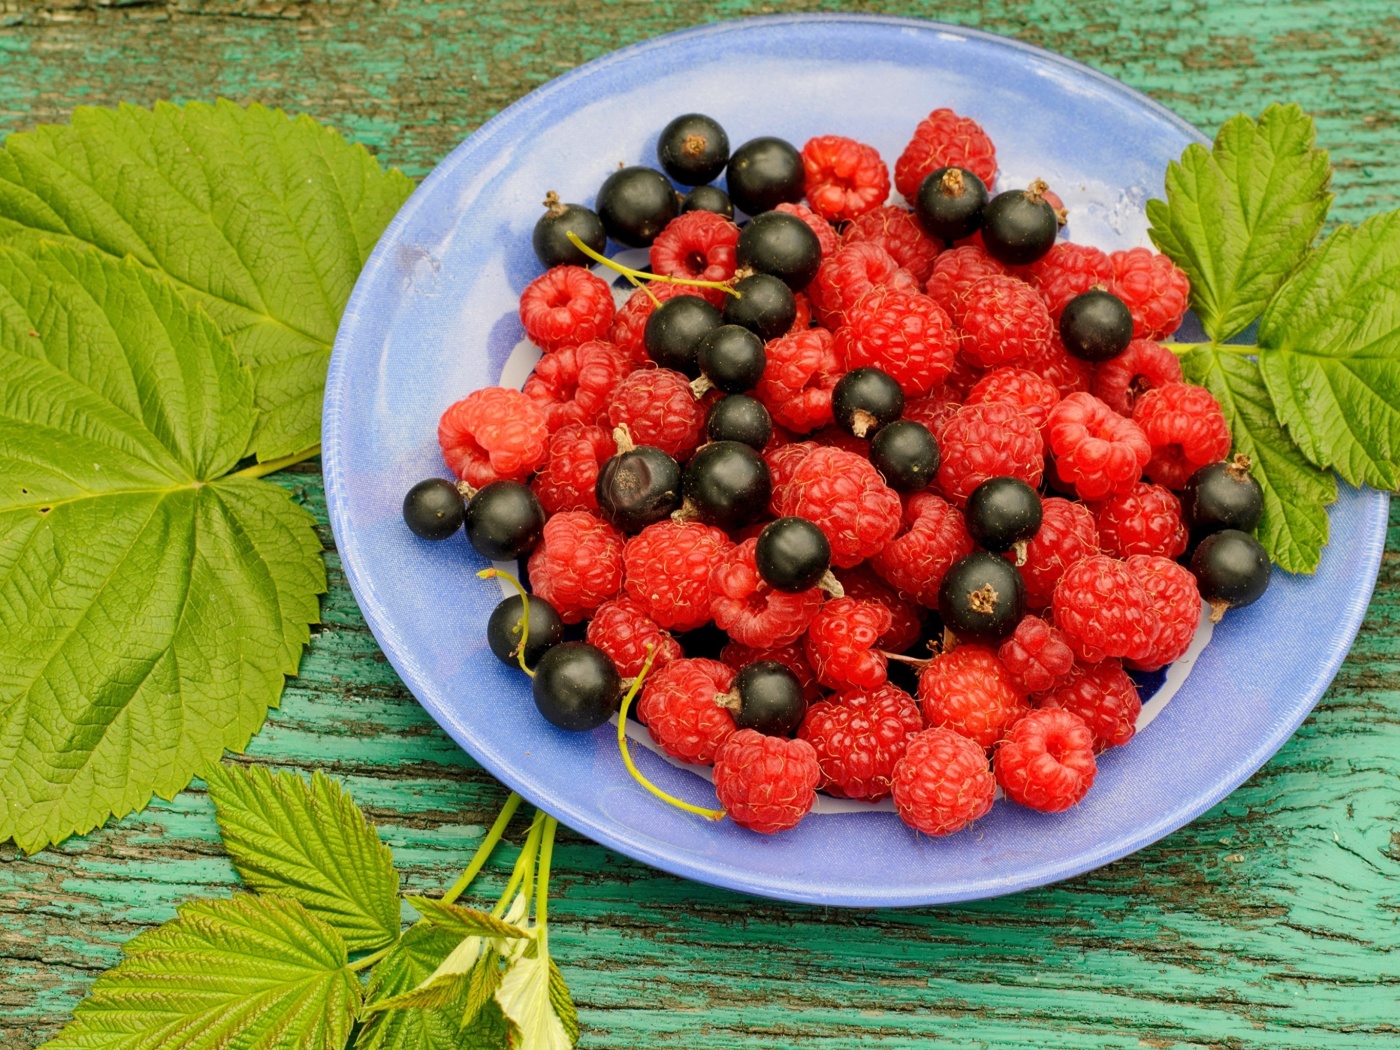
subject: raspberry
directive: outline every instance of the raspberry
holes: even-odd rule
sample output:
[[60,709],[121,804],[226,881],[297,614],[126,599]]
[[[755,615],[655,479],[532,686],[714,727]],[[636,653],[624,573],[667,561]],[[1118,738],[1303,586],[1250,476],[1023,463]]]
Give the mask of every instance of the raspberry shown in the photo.
[[943,427],[962,405],[944,389],[933,393],[926,397],[907,400],[902,418],[919,422],[929,429],[935,438],[940,441]]
[[809,440],[798,442],[791,442],[764,452],[764,458],[769,470],[772,492],[769,509],[775,517],[784,515],[781,508],[787,488],[800,465],[812,451],[819,447],[817,442]]
[[806,182],[806,196],[812,211],[831,222],[849,221],[884,203],[890,192],[889,173],[877,150],[870,146],[842,136],[827,135],[808,139],[801,152]]
[[913,201],[924,178],[937,169],[949,166],[961,167],[976,174],[989,188],[993,185],[997,169],[995,146],[978,123],[947,108],[938,108],[916,126],[913,136],[895,165],[894,180],[898,192],[908,201]]
[[617,451],[612,437],[600,427],[571,424],[555,432],[549,440],[547,460],[530,484],[546,512],[551,514],[571,510],[597,510],[595,487],[600,467]]
[[1139,482],[1125,492],[1110,496],[1096,508],[1095,522],[1103,552],[1125,559],[1132,555],[1160,555],[1173,559],[1185,552],[1188,542],[1188,531],[1183,522],[1180,500],[1163,486]]
[[842,243],[848,246],[860,243],[872,243],[884,249],[900,268],[907,270],[915,279],[921,289],[932,273],[935,260],[940,250],[940,244],[927,234],[912,213],[896,206],[887,205],[872,209],[851,222],[842,233]]
[[1031,419],[1037,429],[1043,431],[1050,412],[1060,400],[1060,393],[1050,381],[1031,371],[1021,368],[998,368],[981,377],[968,393],[965,403],[973,405],[994,402],[1003,402],[1014,406]]
[[820,774],[816,753],[807,741],[766,736],[750,728],[734,732],[715,758],[714,779],[717,795],[728,816],[738,825],[762,834],[770,834],[793,827],[809,812],[815,800],[815,790]]
[[1202,603],[1194,576],[1184,567],[1166,557],[1143,555],[1136,555],[1127,559],[1127,567],[1140,581],[1150,600],[1158,622],[1159,628],[1150,651],[1132,661],[1132,666],[1145,671],[1155,670],[1181,658],[1189,648],[1200,622]]
[[1029,615],[1022,619],[1011,636],[1002,643],[997,654],[1014,684],[1026,693],[1039,692],[1052,688],[1058,680],[1069,674],[1074,665],[1074,654],[1058,630],[1037,616]]
[[600,340],[591,340],[577,346],[564,347],[543,357],[524,384],[523,393],[542,407],[550,431],[554,432],[569,424],[593,424],[604,418],[609,398],[620,380],[632,370],[632,363],[625,353],[610,343]]
[[1153,449],[1138,424],[1119,415],[1101,401],[1087,393],[1075,392],[1065,397],[1050,413],[1046,433],[1060,479],[1073,486],[1081,499],[1094,500],[1128,489],[1139,480]]
[[608,419],[611,427],[626,426],[635,444],[654,446],[679,460],[685,461],[701,442],[704,431],[704,409],[692,392],[688,380],[680,373],[666,369],[648,368],[633,372],[617,384],[608,408]]
[[647,656],[647,645],[652,646],[655,652],[651,674],[655,674],[670,663],[681,658],[683,653],[680,645],[669,632],[662,630],[647,614],[640,604],[626,596],[607,601],[597,609],[586,630],[586,640],[606,653],[613,661],[622,678],[632,678],[640,674]]
[[919,292],[919,283],[912,273],[900,267],[894,258],[877,243],[858,242],[838,249],[834,254],[824,257],[816,276],[806,289],[814,314],[823,325],[834,329],[846,323],[849,312],[862,297],[876,288],[889,286],[903,292]]
[[[668,224],[657,237],[650,248],[650,263],[653,273],[689,279],[720,282],[733,278],[737,264],[738,227],[732,222],[713,212],[697,210],[680,214]],[[683,293],[703,297],[713,305],[721,307],[726,296],[723,290],[689,286]]]
[[1008,271],[1003,264],[993,258],[979,245],[964,245],[942,253],[937,258],[926,284],[926,292],[951,316],[955,315],[971,286],[981,279],[989,276],[1006,275]]
[[797,677],[802,687],[804,697],[809,704],[821,698],[823,692],[807,659],[803,646],[799,643],[773,648],[753,648],[731,641],[725,645],[720,655],[721,660],[737,671],[751,663],[766,661],[775,661],[789,668]]
[[888,683],[871,689],[842,692],[810,707],[798,730],[798,738],[808,741],[816,752],[821,774],[820,788],[833,796],[877,801],[888,795],[896,764],[905,753],[910,738],[924,728],[918,706],[908,693]]
[[1095,287],[1107,288],[1113,279],[1113,264],[1108,255],[1096,247],[1058,240],[1044,257],[1029,265],[1028,270],[1031,281],[1036,285],[1048,306],[1051,317],[1057,324],[1064,306],[1074,297]]
[[1026,545],[1026,560],[1019,568],[1025,585],[1028,606],[1037,609],[1049,608],[1057,582],[1069,567],[1086,558],[1100,553],[1098,536],[1092,513],[1085,505],[1058,497],[1042,499],[1042,523],[1036,534]]
[[836,350],[847,370],[868,366],[879,368],[898,382],[906,397],[923,397],[943,381],[951,371],[958,346],[957,337],[947,316],[934,301],[922,293],[902,291],[887,286],[874,289],[865,295],[847,312],[847,325],[837,331],[835,339]]
[[1092,388],[1092,393],[1120,414],[1131,417],[1138,399],[1148,391],[1166,384],[1183,381],[1183,372],[1179,359],[1169,348],[1150,340],[1134,339],[1122,354],[1102,363],[1095,369]]
[[975,644],[961,644],[931,660],[920,676],[918,694],[926,724],[932,727],[946,728],[965,736],[984,748],[993,748],[1012,724],[1030,709],[1026,695],[1016,684],[992,648]]
[[544,412],[520,391],[499,387],[489,387],[474,391],[448,408],[439,420],[438,439],[444,460],[457,476],[476,489],[503,479],[522,479],[538,467],[547,455],[549,432]]
[[1035,697],[1038,707],[1045,709],[1063,709],[1081,718],[1093,734],[1094,740],[1093,748],[1096,753],[1111,747],[1124,745],[1135,736],[1137,719],[1141,711],[1141,701],[1135,685],[1125,672],[1119,661],[1111,659],[1092,664],[1075,664],[1067,678],[1049,690]]
[[1051,319],[1043,299],[1026,283],[1010,276],[994,275],[978,279],[968,287],[965,294],[956,301],[952,316],[960,331],[960,351],[974,364],[988,369],[1009,365],[1021,365],[1035,360],[1047,353],[1053,329]]
[[804,205],[788,202],[778,203],[774,210],[793,215],[803,221],[817,236],[821,251],[821,257],[825,259],[834,254],[840,248],[840,240],[836,232],[829,222]]
[[1050,708],[1030,712],[1013,727],[995,757],[994,766],[996,781],[1011,800],[1029,808],[1044,812],[1059,812],[1069,808],[1082,799],[1092,785],[1096,774],[1093,733],[1077,715],[1065,710]]
[[1192,473],[1200,467],[1227,458],[1231,445],[1230,431],[1218,401],[1203,387],[1185,383],[1169,383],[1149,391],[1138,400],[1132,419],[1142,430],[1151,446],[1151,457],[1144,470],[1152,480],[1173,489],[1182,489]]
[[975,547],[960,511],[932,492],[920,492],[911,496],[905,504],[900,532],[870,559],[870,567],[885,581],[920,604],[931,608],[937,605],[938,591],[944,576],[953,563],[971,553]]
[[904,653],[918,641],[923,629],[921,612],[917,605],[901,596],[863,567],[840,572],[837,576],[846,596],[881,605],[891,613],[892,625],[878,640],[878,647],[889,652]]
[[892,614],[880,604],[844,597],[826,602],[811,622],[805,641],[805,651],[820,683],[832,689],[872,689],[885,683],[887,660],[876,648],[880,636],[892,626]]
[[864,457],[868,459],[869,443],[868,438],[861,438],[841,429],[837,426],[833,425],[824,427],[810,435],[808,440],[819,445],[840,448]]
[[627,541],[623,553],[626,593],[635,600],[660,627],[687,632],[710,621],[709,577],[714,566],[733,545],[721,529],[693,521],[679,522],[667,520],[649,526]]
[[1065,571],[1055,588],[1052,603],[1054,622],[1080,661],[1093,663],[1110,657],[1142,659],[1151,653],[1158,627],[1152,600],[1137,577],[1126,564],[1106,555],[1094,555],[1079,561]]
[[1030,368],[1054,385],[1062,398],[1073,392],[1090,390],[1095,370],[1089,363],[1067,354],[1057,330],[1053,330],[1049,345],[1041,355],[1029,364]]
[[561,348],[605,337],[614,316],[614,301],[608,284],[584,268],[576,266],[558,266],[549,270],[529,283],[520,295],[519,314],[528,338],[547,353]]
[[650,282],[647,287],[634,290],[622,307],[617,312],[608,333],[608,339],[628,356],[635,365],[646,366],[652,363],[644,344],[644,332],[647,321],[658,304],[680,295],[689,294],[691,290],[688,286],[672,283]]
[[564,511],[546,520],[541,541],[529,558],[528,567],[531,585],[536,594],[553,605],[565,623],[576,623],[592,615],[599,606],[620,593],[623,583],[623,535],[611,525],[587,511]]
[[793,323],[785,335],[798,334],[812,327],[812,320],[810,300],[804,292],[794,293],[795,314]]
[[805,433],[832,422],[831,393],[842,372],[830,333],[824,329],[814,328],[783,336],[766,343],[767,359],[764,372],[752,393],[769,411],[775,422],[798,433]]
[[841,568],[852,567],[880,550],[898,532],[902,509],[898,496],[886,486],[876,469],[859,455],[837,448],[818,446],[800,462],[783,489],[781,514],[804,517],[818,525],[826,535],[832,551],[831,564]]
[[985,752],[970,740],[950,730],[935,728],[918,733],[909,740],[904,755],[896,765],[891,785],[896,810],[905,823],[927,835],[941,836],[956,832],[987,813],[993,807],[995,783]]
[[660,672],[649,675],[643,686],[637,709],[638,716],[647,727],[651,736],[668,754],[687,762],[707,765],[713,763],[720,748],[736,731],[733,715],[716,700],[728,693],[735,671],[716,660],[682,658],[670,662]]
[[937,477],[939,488],[950,502],[961,508],[975,487],[989,477],[1008,476],[1019,478],[1034,488],[1039,487],[1044,467],[1044,442],[1032,419],[1011,405],[994,402],[980,405],[963,405],[947,423],[938,437],[942,458]]
[[1113,277],[1108,289],[1128,306],[1134,320],[1134,337],[1161,340],[1177,330],[1188,307],[1190,284],[1186,274],[1174,265],[1170,259],[1147,248],[1137,248],[1112,253]]
[[711,613],[716,625],[742,644],[756,648],[766,646],[784,646],[797,641],[804,633],[822,605],[822,592],[816,587],[797,593],[776,590],[760,578],[755,562],[757,538],[750,538],[724,553],[715,563],[709,579]]

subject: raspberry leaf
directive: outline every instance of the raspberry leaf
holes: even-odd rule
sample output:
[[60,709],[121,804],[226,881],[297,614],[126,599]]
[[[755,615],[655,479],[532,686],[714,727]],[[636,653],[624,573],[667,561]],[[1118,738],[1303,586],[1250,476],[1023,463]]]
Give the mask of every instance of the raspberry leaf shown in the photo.
[[73,1021],[46,1045],[46,1050],[125,1050],[139,1045],[144,1050],[219,1050],[235,1046],[243,1050],[343,1050],[362,999],[360,980],[346,965],[346,945],[333,928],[290,898],[241,894],[229,899],[194,902],[181,908],[177,918],[133,939],[124,948],[126,959],[98,979],[89,994],[76,1008]]
[[225,847],[245,884],[261,892],[281,894],[296,899],[339,932],[351,951],[373,951],[392,943],[400,935],[399,877],[390,850],[381,843],[376,830],[337,782],[316,771],[309,781],[291,772],[270,773],[265,767],[215,766],[205,774]]
[[440,900],[409,895],[406,900],[429,924],[449,930],[459,937],[491,937],[509,939],[531,937],[530,933],[515,924],[495,917],[485,912]]
[[1358,227],[1340,226],[1308,259],[1304,266],[1283,286],[1262,317],[1259,331],[1260,371],[1281,419],[1304,454],[1318,466],[1334,468],[1348,483],[1394,489],[1400,482],[1400,211],[1370,217]]
[[320,405],[331,344],[354,281],[383,229],[411,191],[412,183],[397,170],[384,170],[366,150],[305,116],[293,118],[278,109],[220,103],[157,104],[153,111],[126,104],[116,109],[78,108],[67,126],[48,126],[9,136],[0,152],[0,241],[32,250],[43,240],[96,248],[118,259],[129,254],[144,266],[169,276],[191,302],[203,306],[253,372],[258,417],[249,448],[265,461],[297,452],[319,442]]
[[576,1015],[569,1015],[569,1021],[556,1003],[561,999],[567,999],[568,994],[561,977],[556,979],[548,952],[537,941],[532,947],[538,950],[528,951],[509,968],[495,997],[504,1014],[518,1028],[519,1038],[512,1044],[522,1050],[571,1050],[574,1044],[577,1027]]
[[1166,201],[1150,200],[1147,205],[1151,239],[1191,278],[1191,302],[1206,332],[1219,343],[1240,333],[1256,319],[1282,283],[1297,268],[1320,229],[1333,196],[1327,190],[1332,175],[1327,152],[1314,146],[1315,125],[1297,104],[1268,106],[1257,122],[1242,114],[1224,123],[1210,150],[1192,143],[1166,174]]
[[154,792],[170,798],[229,748],[242,749],[296,668],[326,580],[313,518],[278,487],[231,472],[244,452],[256,421],[252,378],[205,311],[191,305],[163,278],[131,261],[50,244],[32,256],[0,247],[0,793],[0,835],[31,851],[144,805]]
[[1206,345],[1193,350],[1181,361],[1187,380],[1205,386],[1221,404],[1230,425],[1235,451],[1251,457],[1251,472],[1264,489],[1264,512],[1256,534],[1274,562],[1286,571],[1297,573],[1315,572],[1328,537],[1327,505],[1338,498],[1335,477],[1311,464],[1280,425],[1257,363],[1237,351],[1245,348]]

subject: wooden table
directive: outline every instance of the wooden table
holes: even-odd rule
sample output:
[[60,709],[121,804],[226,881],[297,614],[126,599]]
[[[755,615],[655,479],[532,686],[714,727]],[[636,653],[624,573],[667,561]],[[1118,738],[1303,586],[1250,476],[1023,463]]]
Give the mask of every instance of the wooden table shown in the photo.
[[[1319,708],[1272,762],[1222,804],[1167,840],[1102,870],[1044,890],[957,908],[876,912],[822,910],[744,897],[666,876],[569,834],[557,854],[551,942],[577,998],[589,1047],[1079,1047],[1400,1048],[1400,582],[1394,533],[1372,606],[1352,653]],[[483,120],[539,83],[615,47],[699,21],[823,4],[496,1],[437,5],[414,0],[362,6],[268,0],[65,0],[49,5],[0,0],[0,134],[66,118],[75,105],[178,98],[258,100],[317,115],[418,177]],[[1270,100],[1297,100],[1314,113],[1337,168],[1335,220],[1400,206],[1400,11],[1391,0],[1228,0],[1106,4],[1099,0],[847,4],[966,22],[1062,51],[1145,90],[1208,132],[1241,108],[1255,114]],[[336,773],[380,825],[415,891],[447,884],[506,794],[438,729],[398,681],[363,624],[323,527],[332,586],[302,671],[249,750],[265,763]],[[60,1026],[97,973],[117,961],[120,944],[196,895],[227,893],[234,880],[203,792],[194,788],[137,816],[29,858],[0,845],[0,1047],[31,1049]],[[325,521],[320,474],[310,463],[278,478]]]

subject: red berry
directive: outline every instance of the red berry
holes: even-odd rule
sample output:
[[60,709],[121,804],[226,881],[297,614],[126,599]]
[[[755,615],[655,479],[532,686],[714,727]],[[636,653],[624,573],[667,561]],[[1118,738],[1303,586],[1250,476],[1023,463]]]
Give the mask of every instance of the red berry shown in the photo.
[[880,636],[892,626],[892,616],[881,604],[845,597],[828,601],[810,622],[805,641],[805,651],[820,683],[832,689],[871,689],[885,682],[887,660],[876,648]]
[[795,313],[793,324],[784,335],[790,335],[802,332],[812,327],[812,321],[810,300],[805,292],[794,293]]
[[528,564],[531,585],[536,594],[553,605],[565,623],[576,623],[592,615],[600,605],[619,594],[623,583],[623,535],[607,522],[586,511],[567,511],[553,515],[546,521],[541,542],[530,556]]
[[816,753],[806,741],[766,736],[750,729],[736,731],[725,743],[715,758],[714,781],[719,801],[733,822],[752,831],[768,834],[794,827],[810,810],[815,800],[815,790],[820,774]]
[[1045,256],[1028,266],[1028,275],[1046,301],[1052,318],[1057,324],[1064,306],[1074,297],[1095,287],[1107,288],[1113,279],[1113,265],[1109,256],[1097,247],[1058,240]]
[[1050,606],[1055,588],[1061,577],[1070,566],[1100,552],[1098,536],[1092,513],[1085,505],[1058,497],[1042,499],[1042,523],[1037,533],[1026,545],[1026,561],[1019,567],[1026,589],[1027,603],[1030,608],[1042,609]]
[[1143,431],[1151,445],[1151,457],[1144,470],[1152,480],[1173,489],[1182,489],[1192,473],[1201,467],[1227,458],[1231,445],[1229,426],[1218,402],[1205,388],[1187,383],[1169,383],[1146,392],[1138,401],[1132,419]]
[[945,385],[944,389],[938,390],[926,397],[907,400],[902,418],[921,423],[930,430],[936,440],[940,441],[943,427],[962,405],[948,393]]
[[831,333],[818,327],[782,336],[767,343],[765,348],[767,359],[764,372],[753,392],[768,410],[775,422],[798,433],[805,433],[832,422],[831,394],[843,370],[834,348]]
[[924,396],[941,383],[951,371],[958,344],[957,337],[947,316],[934,301],[922,293],[901,291],[887,286],[874,289],[865,295],[847,312],[847,324],[836,332],[836,348],[846,370],[869,366],[880,369],[897,381],[907,398]]
[[919,283],[912,273],[900,267],[894,258],[878,243],[858,242],[839,249],[829,256],[824,256],[816,276],[806,289],[815,317],[824,325],[833,329],[845,324],[849,313],[859,300],[874,289],[888,286],[904,292],[919,292]]
[[1122,354],[1098,365],[1094,373],[1092,392],[1121,415],[1131,417],[1138,399],[1148,391],[1166,384],[1184,380],[1180,361],[1170,349],[1151,340],[1134,339]]
[[884,249],[900,268],[907,270],[922,287],[931,275],[935,260],[940,250],[940,244],[925,232],[913,213],[897,206],[887,205],[872,209],[848,224],[842,234],[842,243],[848,246],[859,243],[872,243]]
[[884,203],[889,195],[890,183],[888,171],[877,150],[872,147],[842,136],[828,135],[810,139],[801,151],[806,181],[806,196],[812,211],[832,222],[849,221]]
[[1091,787],[1096,774],[1093,733],[1079,717],[1068,711],[1050,708],[1033,711],[1015,725],[996,754],[994,765],[996,780],[1010,800],[1032,809],[1044,812],[1060,812],[1078,803]]
[[1030,418],[1037,428],[1043,432],[1050,412],[1062,397],[1055,385],[1036,373],[1023,368],[1005,367],[987,373],[977,381],[967,395],[966,404],[980,404],[994,402],[1003,402],[1011,405]]
[[778,204],[774,210],[793,215],[803,221],[817,236],[820,246],[822,259],[827,258],[839,250],[840,240],[835,230],[829,222],[804,205],[794,203],[784,202]]
[[1011,725],[1030,709],[1026,695],[1016,684],[992,648],[976,644],[962,644],[934,658],[921,674],[918,691],[925,722],[931,727],[947,728],[969,738],[983,748],[990,748],[997,744]]
[[551,514],[569,510],[597,510],[595,487],[600,468],[617,451],[612,437],[600,427],[571,424],[555,432],[549,440],[547,460],[531,482],[531,486],[546,512]]
[[1159,485],[1139,483],[1124,492],[1110,496],[1096,508],[1095,522],[1103,552],[1125,559],[1132,555],[1161,555],[1173,559],[1185,552],[1188,542],[1188,531],[1183,521],[1180,501],[1171,491]]
[[916,701],[907,692],[887,683],[871,689],[845,691],[810,707],[798,730],[798,737],[813,745],[821,772],[820,788],[833,796],[877,801],[888,795],[896,764],[905,753],[910,738],[924,727]]
[[994,145],[978,123],[947,108],[938,108],[916,126],[913,136],[895,165],[894,180],[898,192],[908,201],[913,201],[924,178],[939,168],[951,166],[961,167],[975,174],[990,188],[995,180],[997,165]]
[[806,657],[803,645],[799,643],[779,647],[765,648],[752,648],[730,640],[720,653],[721,660],[737,671],[750,663],[769,661],[775,661],[789,668],[798,679],[802,687],[804,697],[809,704],[822,698],[823,692]]
[[987,369],[1011,365],[1025,365],[1040,358],[1048,351],[1053,327],[1045,302],[1029,284],[1010,276],[992,275],[975,280],[955,305],[951,315],[960,330],[960,351],[974,364]]
[[577,346],[565,347],[544,356],[524,384],[523,393],[542,407],[550,431],[554,432],[569,424],[594,424],[605,418],[608,401],[618,383],[632,370],[632,362],[622,350],[603,340],[592,340]]
[[878,640],[878,647],[889,652],[904,653],[918,641],[923,629],[921,612],[918,606],[875,577],[865,566],[836,573],[846,596],[881,605],[891,613],[892,625]]
[[867,458],[869,451],[869,439],[861,438],[841,429],[837,426],[833,425],[821,428],[810,435],[808,440],[819,445],[837,447]]
[[818,446],[799,463],[782,490],[781,514],[806,518],[822,529],[831,547],[831,562],[834,567],[850,568],[879,551],[898,532],[902,510],[899,497],[889,488],[869,461],[843,449]]
[[941,836],[953,833],[989,812],[994,801],[995,783],[985,752],[972,741],[950,730],[935,727],[917,734],[909,741],[904,755],[896,765],[891,787],[897,812],[905,823],[927,835]]
[[1050,413],[1046,433],[1060,479],[1074,487],[1081,499],[1095,500],[1130,488],[1138,481],[1151,454],[1151,447],[1141,428],[1136,423],[1119,415],[1101,401],[1087,393],[1077,392],[1064,397]]
[[1189,279],[1169,258],[1142,247],[1111,253],[1114,275],[1108,289],[1127,305],[1134,318],[1134,337],[1159,340],[1177,331],[1187,309],[1190,291]]
[[1100,752],[1110,747],[1126,744],[1136,733],[1136,722],[1141,710],[1141,701],[1135,685],[1117,660],[1110,659],[1092,664],[1075,664],[1067,677],[1051,689],[1033,698],[1041,709],[1065,709],[1082,719],[1094,736],[1094,752]]
[[991,257],[979,244],[969,244],[941,253],[936,259],[926,286],[927,293],[951,316],[955,316],[973,284],[984,277],[1008,274],[1006,266]]
[[1026,692],[1041,692],[1052,688],[1056,682],[1069,674],[1074,665],[1074,655],[1060,632],[1038,616],[1028,615],[1018,624],[1014,633],[1002,643],[998,650],[998,656],[1016,686]]
[[1054,621],[1079,659],[1084,662],[1095,662],[1112,657],[1141,660],[1152,652],[1158,625],[1153,604],[1138,578],[1125,563],[1106,555],[1095,555],[1081,560],[1066,570],[1055,588],[1052,603]]
[[681,522],[666,520],[649,526],[627,541],[623,553],[626,591],[659,626],[678,631],[692,630],[710,621],[709,580],[712,569],[733,544],[722,530],[694,521]]
[[647,646],[651,646],[655,653],[651,670],[652,675],[684,655],[680,645],[669,632],[662,630],[647,614],[640,604],[627,597],[619,597],[606,602],[597,609],[586,630],[586,642],[599,648],[611,658],[622,678],[632,678],[640,674],[647,657]]
[[723,554],[714,565],[709,580],[711,613],[716,625],[742,644],[756,648],[767,646],[783,646],[796,642],[804,633],[822,605],[822,592],[816,587],[795,593],[776,590],[760,578],[755,562],[757,538],[749,538]]
[[900,532],[870,559],[870,566],[883,579],[900,592],[929,608],[936,607],[939,588],[946,573],[953,563],[973,552],[974,544],[960,511],[935,494],[923,492],[912,495],[905,504]]
[[[697,210],[682,213],[668,223],[652,244],[650,250],[650,265],[654,273],[694,280],[724,282],[735,275],[739,228],[732,222],[713,212]],[[722,290],[690,286],[683,289],[684,293],[701,297],[718,307],[722,306],[727,294]]]
[[1090,363],[1074,357],[1067,352],[1056,329],[1044,353],[1027,366],[1055,386],[1062,398],[1073,392],[1090,390],[1095,370]]
[[633,372],[616,385],[608,409],[608,421],[612,427],[627,426],[634,444],[655,446],[678,460],[686,460],[703,439],[705,413],[701,402],[697,401],[685,376],[669,369],[647,368]]
[[769,470],[772,487],[772,496],[770,502],[770,511],[776,518],[783,515],[782,506],[787,488],[800,465],[812,451],[819,447],[819,443],[811,440],[796,442],[791,442],[764,451],[763,456]]
[[964,405],[945,425],[939,438],[941,462],[937,477],[939,489],[955,506],[962,507],[971,493],[981,482],[991,477],[1006,476],[1018,478],[1034,488],[1039,487],[1044,467],[1044,441],[1033,420],[1009,404],[994,402],[978,405]]
[[670,662],[661,671],[650,674],[644,683],[636,711],[652,737],[668,754],[687,762],[707,765],[715,762],[717,752],[736,730],[732,713],[718,701],[728,692],[735,672],[726,665],[716,660],[682,658]]
[[547,454],[549,432],[544,412],[520,391],[499,387],[488,387],[473,392],[449,407],[439,420],[438,439],[444,460],[457,476],[476,489],[502,479],[523,479],[543,462]]
[[568,346],[605,338],[614,315],[614,303],[609,285],[586,269],[576,266],[558,266],[549,270],[529,283],[519,297],[519,314],[528,338],[547,353]]
[[686,285],[664,282],[649,282],[646,287],[636,289],[617,312],[608,333],[608,339],[628,356],[635,366],[648,366],[652,363],[644,343],[644,332],[647,321],[658,304],[680,295],[689,294],[694,290]]
[[1159,626],[1151,650],[1131,662],[1136,669],[1151,671],[1174,662],[1184,656],[1190,646],[1202,617],[1202,603],[1195,578],[1185,567],[1165,557],[1145,555],[1136,555],[1127,559],[1127,566],[1142,584],[1151,602]]

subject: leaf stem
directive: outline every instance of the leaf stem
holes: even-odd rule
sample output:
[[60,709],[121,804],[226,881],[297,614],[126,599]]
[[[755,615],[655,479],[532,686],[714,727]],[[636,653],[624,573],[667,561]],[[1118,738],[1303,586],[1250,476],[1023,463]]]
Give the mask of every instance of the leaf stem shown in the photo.
[[556,819],[547,815],[544,824],[539,859],[535,905],[535,923],[537,930],[537,941],[541,954],[547,950],[547,905],[553,847],[558,823]]
[[510,880],[491,913],[497,919],[506,912],[510,902],[524,881],[526,871],[532,869],[538,846],[541,828],[546,815],[537,808],[529,833],[514,867]]
[[1259,346],[1251,344],[1235,344],[1213,342],[1183,343],[1167,342],[1162,344],[1179,357],[1183,357],[1199,349],[1209,349],[1214,352],[1226,353],[1242,356],[1250,356],[1259,354]]
[[479,873],[503,836],[508,825],[523,800],[518,793],[512,792],[466,868],[450,888],[444,893],[442,900],[446,903],[452,903],[461,895]]
[[390,945],[353,962],[347,963],[347,969],[353,972],[357,972],[374,964],[386,956],[392,949],[395,945]]
[[233,473],[229,477],[242,478],[260,478],[319,455],[322,446],[318,443],[306,449],[277,459],[257,463]]
[[737,299],[742,298],[741,294],[726,282],[704,281],[646,272],[627,267],[597,252],[584,243],[573,231],[567,231],[566,236],[569,241],[584,254],[597,262],[627,278],[635,284],[639,280],[678,284],[695,287],[717,289]]

